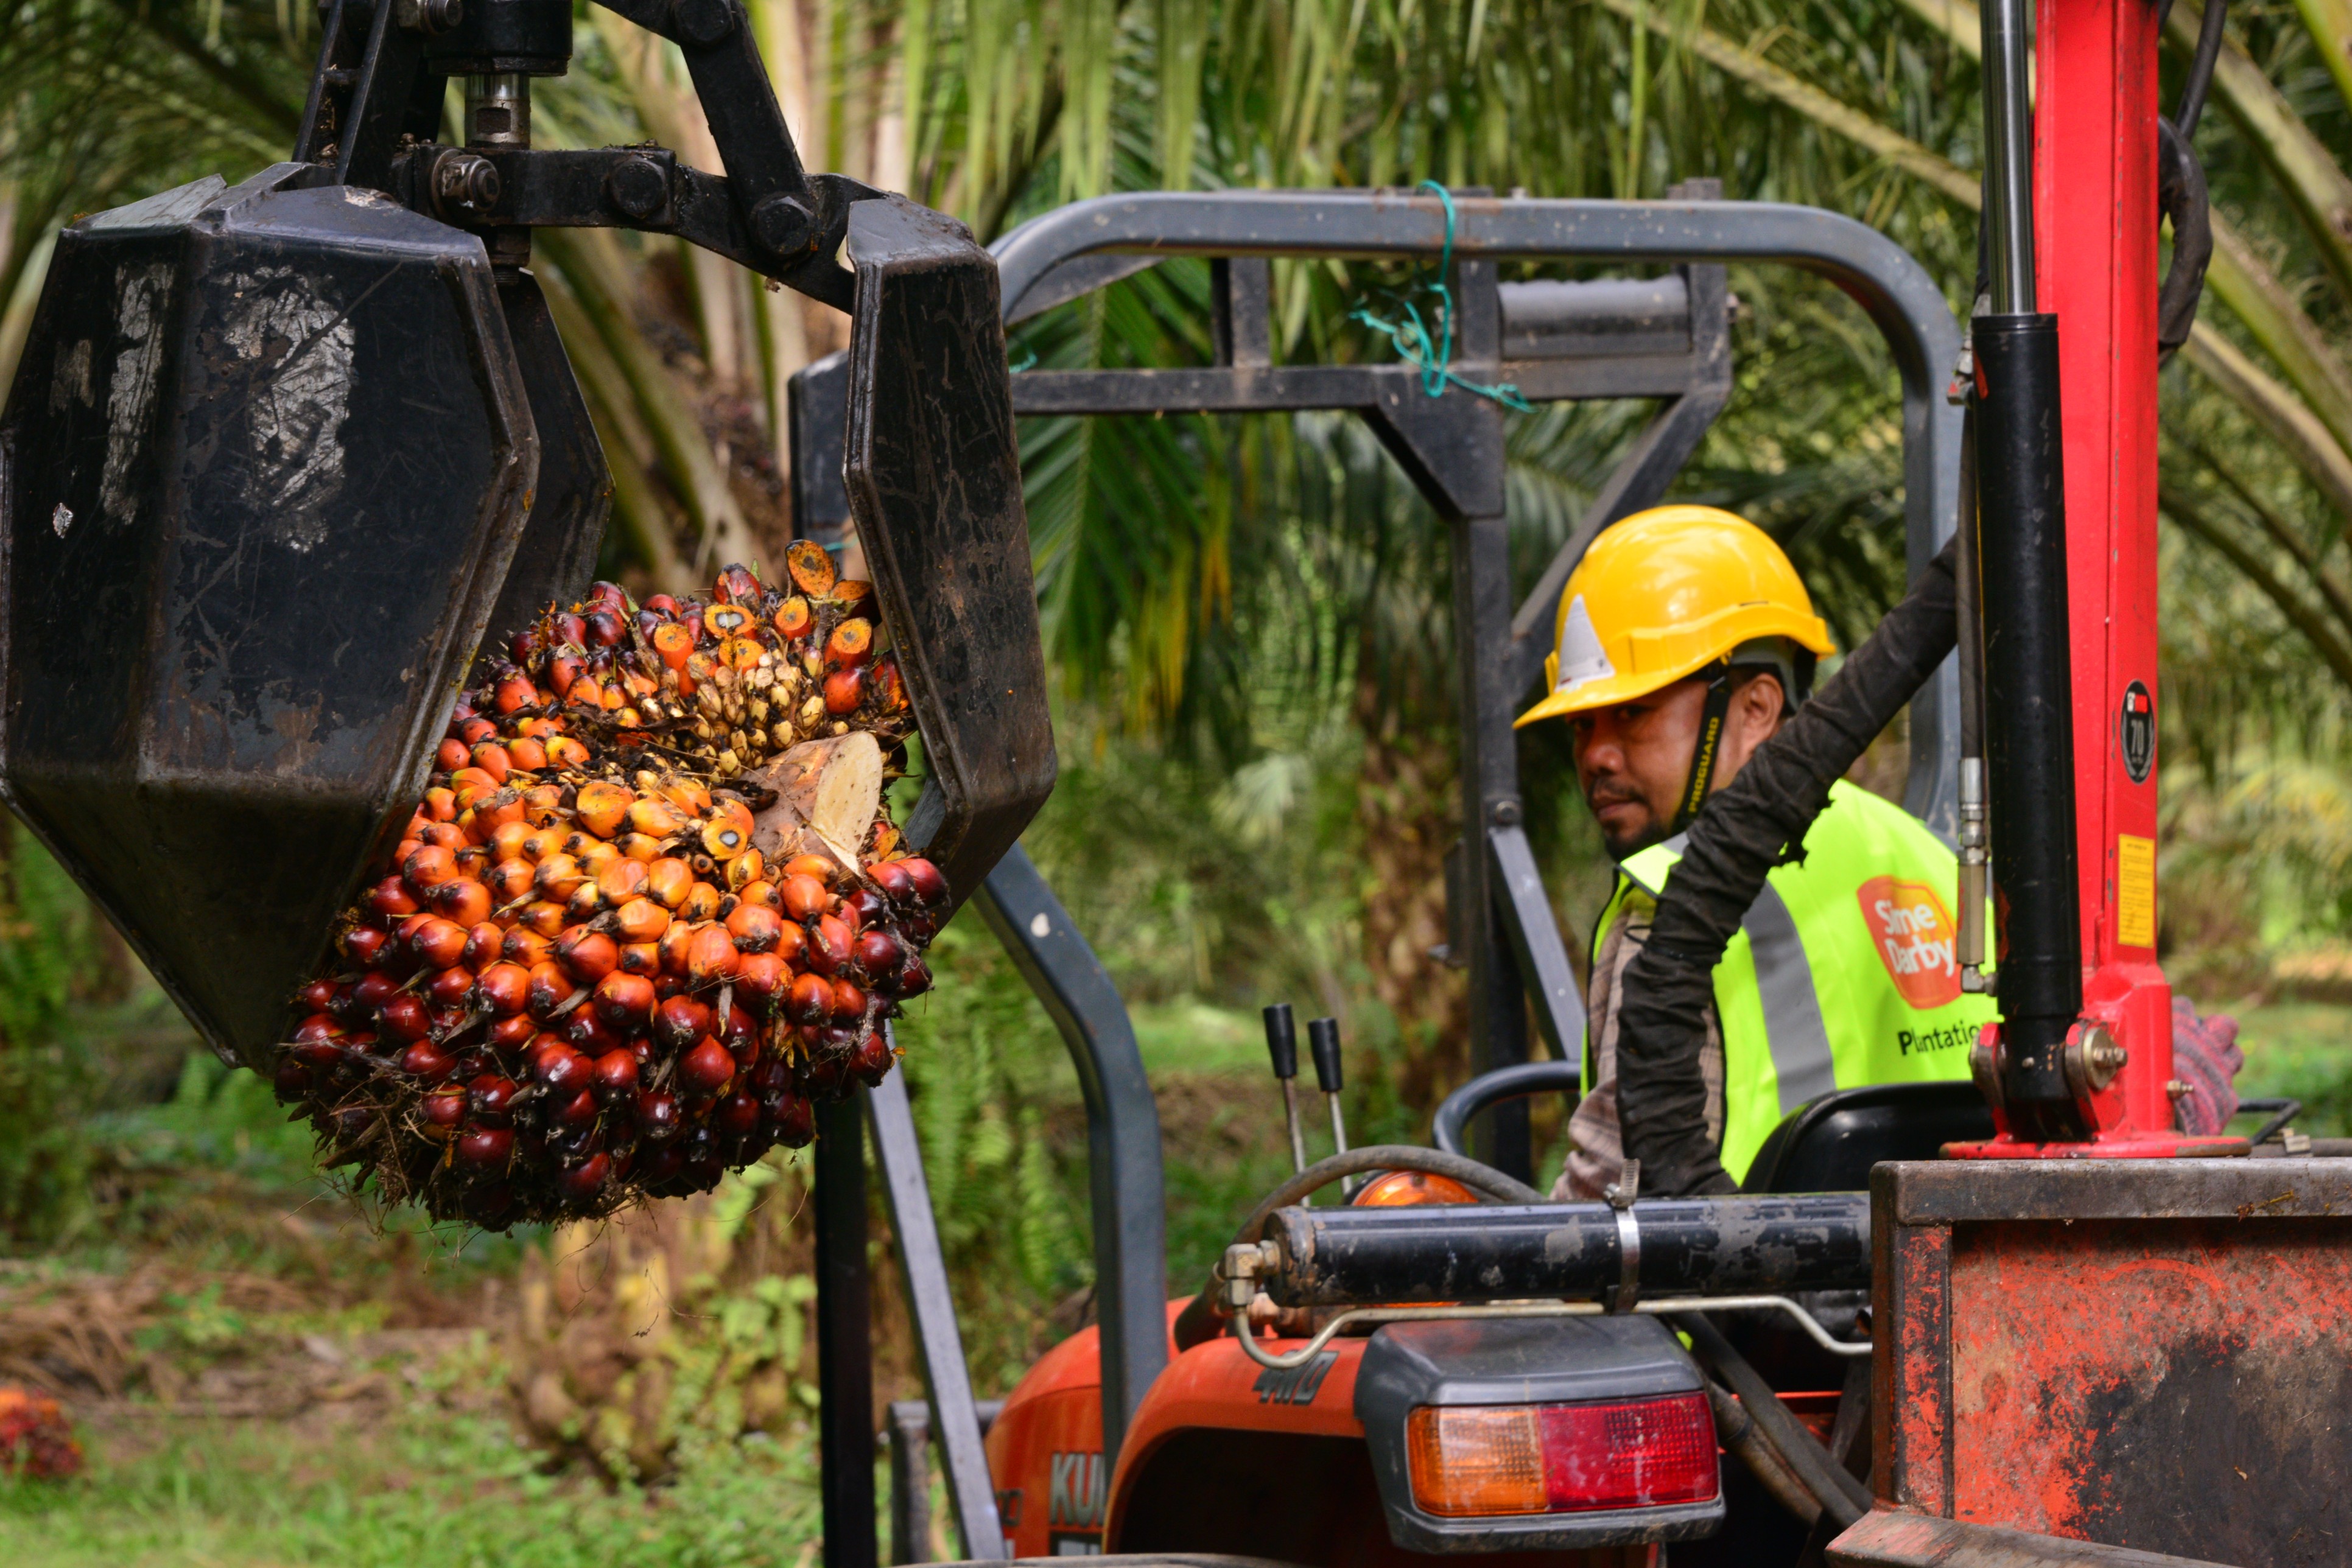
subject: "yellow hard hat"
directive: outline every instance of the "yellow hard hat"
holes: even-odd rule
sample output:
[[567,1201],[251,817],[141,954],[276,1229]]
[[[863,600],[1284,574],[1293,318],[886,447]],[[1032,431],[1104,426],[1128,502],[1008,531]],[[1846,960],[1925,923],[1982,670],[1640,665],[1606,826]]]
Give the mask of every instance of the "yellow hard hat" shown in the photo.
[[1835,652],[1823,621],[1815,615],[1805,588],[1780,546],[1762,530],[1735,515],[1707,506],[1676,505],[1651,508],[1622,519],[1600,534],[1567,582],[1559,608],[1554,651],[1546,663],[1547,695],[1516,721],[1517,726],[1609,706],[1650,694],[1724,657],[1753,639],[1786,638],[1821,656]]

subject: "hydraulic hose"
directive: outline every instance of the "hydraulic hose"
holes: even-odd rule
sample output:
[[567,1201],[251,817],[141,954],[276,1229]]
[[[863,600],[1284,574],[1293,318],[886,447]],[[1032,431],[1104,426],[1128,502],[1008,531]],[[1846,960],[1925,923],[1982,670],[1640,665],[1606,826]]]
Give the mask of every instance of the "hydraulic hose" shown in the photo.
[[1822,1511],[1820,1502],[1782,1460],[1779,1452],[1764,1437],[1741,1400],[1710,1377],[1706,1387],[1715,1416],[1717,1436],[1727,1450],[1737,1455],[1776,1500],[1801,1523],[1811,1527]]
[[1774,865],[1802,859],[1802,840],[1836,783],[1954,648],[1956,631],[1954,546],[1948,542],[1906,596],[1811,700],[1795,712],[1698,816],[1658,907],[1649,940],[1623,974],[1617,1059],[1620,1113],[1626,1157],[1641,1161],[1644,1188],[1664,1197],[1738,1192],[1707,1134],[1706,1091],[1700,1067],[1715,968]]
[[[1236,1231],[1235,1242],[1255,1241],[1271,1214],[1347,1176],[1378,1171],[1408,1170],[1445,1176],[1461,1183],[1486,1202],[1517,1204],[1547,1202],[1544,1195],[1500,1171],[1460,1155],[1410,1145],[1368,1145],[1337,1154],[1306,1168],[1276,1187],[1256,1205]],[[1219,1281],[1213,1277],[1183,1310],[1171,1331],[1179,1352],[1218,1337],[1227,1322],[1218,1302]]]
[[1736,1394],[1759,1431],[1788,1469],[1842,1529],[1856,1521],[1872,1505],[1868,1490],[1832,1458],[1818,1440],[1794,1419],[1759,1374],[1731,1345],[1707,1316],[1700,1313],[1675,1313],[1668,1321],[1688,1337],[1693,1353],[1705,1367]]

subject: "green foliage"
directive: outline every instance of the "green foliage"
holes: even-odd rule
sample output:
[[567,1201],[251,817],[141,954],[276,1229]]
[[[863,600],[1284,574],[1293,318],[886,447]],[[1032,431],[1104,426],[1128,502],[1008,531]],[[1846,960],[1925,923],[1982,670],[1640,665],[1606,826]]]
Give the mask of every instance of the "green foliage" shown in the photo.
[[97,916],[47,851],[12,821],[0,820],[0,1236],[24,1243],[52,1239],[72,1222],[80,1207],[89,1163],[75,1125],[89,1081],[84,1064],[60,1037],[76,986],[97,970]]

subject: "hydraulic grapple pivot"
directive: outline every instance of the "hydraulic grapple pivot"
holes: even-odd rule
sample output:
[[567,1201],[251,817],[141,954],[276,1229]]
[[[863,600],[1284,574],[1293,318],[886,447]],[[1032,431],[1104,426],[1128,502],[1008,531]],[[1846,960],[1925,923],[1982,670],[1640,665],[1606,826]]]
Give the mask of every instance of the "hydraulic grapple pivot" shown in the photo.
[[[721,179],[657,149],[541,152],[529,147],[529,79],[564,70],[572,18],[566,0],[332,0],[296,157],[232,186],[214,177],[79,222],[61,235],[0,426],[5,709],[0,719],[0,791],[107,912],[219,1053],[266,1069],[287,1031],[291,994],[325,957],[334,915],[406,821],[475,651],[584,589],[603,533],[611,478],[528,261],[532,226],[623,226],[680,235],[853,313],[846,490],[925,742],[926,792],[910,835],[966,896],[1043,802],[1055,773],[993,262],[954,221],[843,178],[804,173],[735,0],[615,5],[684,50],[730,175]],[[464,147],[437,144],[444,76],[467,78]]]

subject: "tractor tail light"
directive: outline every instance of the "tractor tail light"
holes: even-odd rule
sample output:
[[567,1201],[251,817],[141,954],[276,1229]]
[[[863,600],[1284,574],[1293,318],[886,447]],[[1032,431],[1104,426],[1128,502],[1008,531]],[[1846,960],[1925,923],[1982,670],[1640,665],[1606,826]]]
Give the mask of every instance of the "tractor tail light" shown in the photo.
[[1650,1399],[1537,1406],[1423,1406],[1408,1416],[1407,1448],[1412,1494],[1421,1510],[1442,1518],[1587,1511],[1705,1501],[1715,1498],[1720,1482],[1712,1416],[1704,1395],[1695,1393]]

